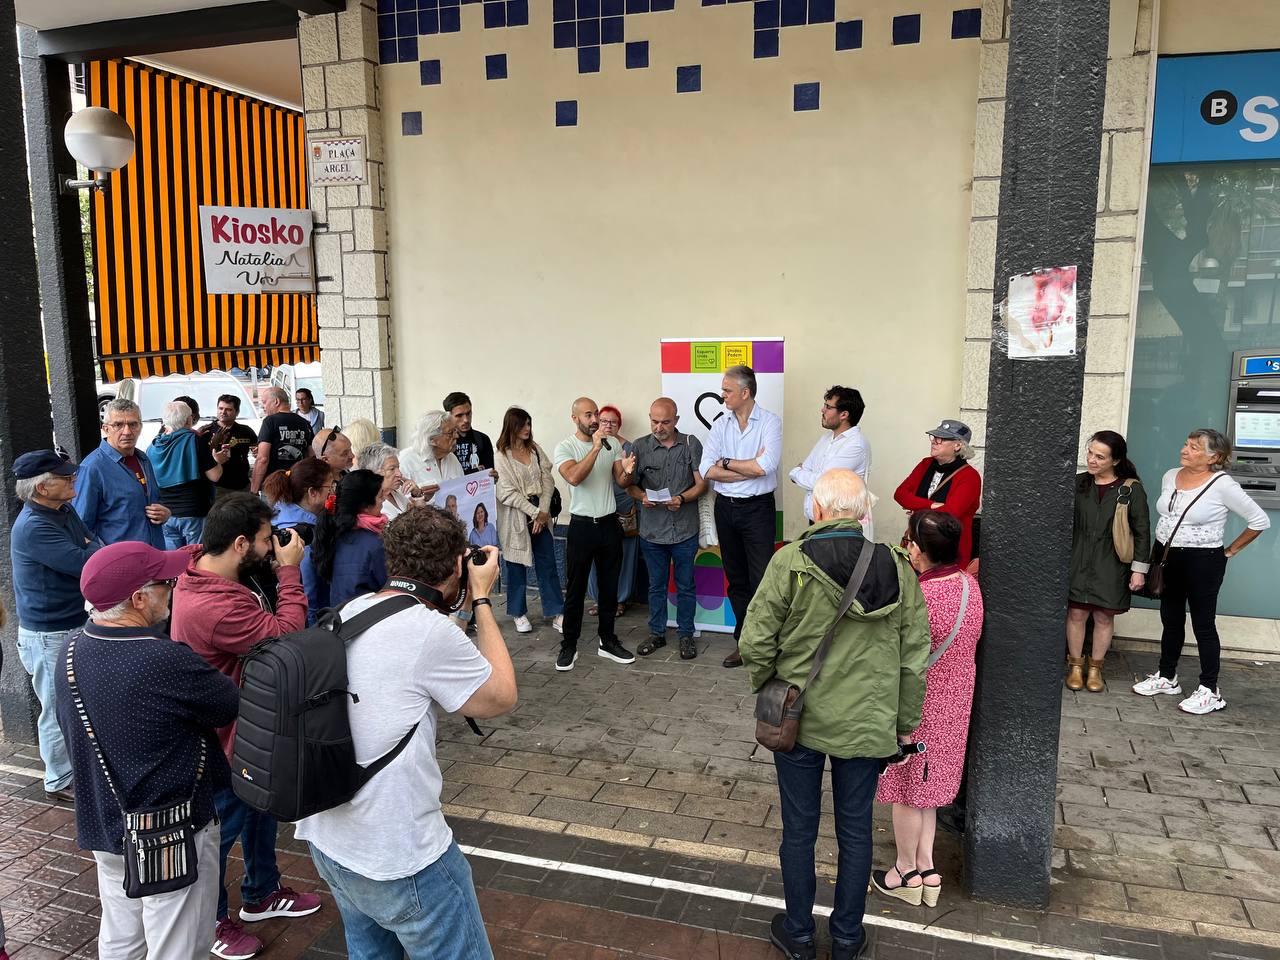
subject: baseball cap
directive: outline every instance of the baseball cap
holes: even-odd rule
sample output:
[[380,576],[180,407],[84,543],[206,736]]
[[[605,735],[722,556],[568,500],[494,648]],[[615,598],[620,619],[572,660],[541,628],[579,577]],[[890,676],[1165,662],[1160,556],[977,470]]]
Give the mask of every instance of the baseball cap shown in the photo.
[[972,430],[967,424],[957,420],[943,420],[936,429],[926,431],[928,435],[942,439],[946,439],[969,443],[972,438]]
[[94,553],[85,564],[80,578],[81,592],[87,602],[96,610],[105,610],[123,601],[134,592],[149,583],[177,578],[187,569],[191,556],[187,550],[161,551],[145,543],[129,541],[109,545]]
[[15,460],[13,469],[17,479],[30,479],[50,473],[62,476],[71,476],[77,472],[78,465],[61,457],[51,449],[42,449],[22,454]]

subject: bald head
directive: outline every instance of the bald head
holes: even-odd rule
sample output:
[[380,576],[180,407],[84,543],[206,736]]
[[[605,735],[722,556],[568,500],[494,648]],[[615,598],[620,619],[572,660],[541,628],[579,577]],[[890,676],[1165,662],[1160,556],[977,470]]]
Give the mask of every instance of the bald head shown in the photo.
[[672,399],[665,397],[660,397],[651,404],[650,411],[650,419],[651,431],[655,439],[665,445],[670,443],[674,438],[679,417],[676,404]]
[[588,439],[599,429],[599,412],[595,401],[587,397],[580,397],[574,401],[571,410],[571,420],[574,424],[579,436]]
[[812,491],[814,521],[846,518],[861,519],[869,512],[869,495],[860,476],[852,470],[836,468],[826,471],[817,480]]

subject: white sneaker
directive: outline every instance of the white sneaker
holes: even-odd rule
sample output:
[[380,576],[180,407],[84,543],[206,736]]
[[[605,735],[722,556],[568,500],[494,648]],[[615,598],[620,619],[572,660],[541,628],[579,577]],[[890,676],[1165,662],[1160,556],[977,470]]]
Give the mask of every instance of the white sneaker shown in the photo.
[[1190,714],[1203,715],[1222,709],[1226,706],[1225,700],[1221,697],[1217,691],[1211,690],[1201,684],[1192,695],[1180,702],[1179,709]]
[[1132,686],[1132,691],[1136,694],[1144,696],[1153,696],[1159,694],[1177,695],[1183,693],[1176,677],[1171,681],[1163,677],[1157,672],[1149,676],[1144,680]]
[[563,635],[563,615],[557,615],[552,621],[552,628]]
[[527,616],[518,616],[514,618],[515,627],[518,633],[529,633],[533,631],[533,627]]

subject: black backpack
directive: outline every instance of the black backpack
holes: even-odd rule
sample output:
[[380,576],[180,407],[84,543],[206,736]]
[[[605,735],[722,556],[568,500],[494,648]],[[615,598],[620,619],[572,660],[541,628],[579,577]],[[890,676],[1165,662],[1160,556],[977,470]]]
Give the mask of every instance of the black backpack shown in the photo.
[[259,643],[245,656],[239,710],[231,766],[234,793],[244,802],[283,821],[295,821],[348,802],[407,746],[417,729],[416,723],[392,750],[365,768],[357,764],[348,715],[348,698],[358,703],[358,695],[348,690],[346,644],[373,625],[420,602],[414,597],[402,594],[383,599],[344,622],[335,610],[322,611],[315,626]]

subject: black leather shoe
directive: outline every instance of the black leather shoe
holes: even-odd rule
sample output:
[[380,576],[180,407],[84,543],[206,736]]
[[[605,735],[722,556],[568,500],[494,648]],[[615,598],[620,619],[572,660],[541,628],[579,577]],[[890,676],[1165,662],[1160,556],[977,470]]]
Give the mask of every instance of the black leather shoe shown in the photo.
[[860,940],[855,942],[844,941],[832,938],[831,960],[856,960],[865,952],[868,942],[865,930]]
[[665,647],[667,642],[664,635],[652,634],[639,645],[636,652],[639,656],[646,657],[650,655],[660,648]]
[[770,941],[782,954],[792,960],[816,960],[816,949],[813,940],[795,940],[787,932],[785,928],[786,913],[779,913],[774,916],[771,922]]

